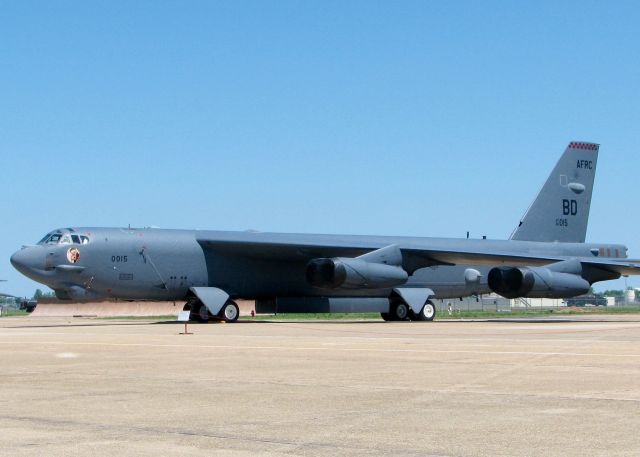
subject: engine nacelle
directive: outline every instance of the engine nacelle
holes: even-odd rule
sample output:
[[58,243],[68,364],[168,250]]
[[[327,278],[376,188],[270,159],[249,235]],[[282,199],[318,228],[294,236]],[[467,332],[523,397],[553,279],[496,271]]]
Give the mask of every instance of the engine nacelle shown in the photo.
[[306,272],[306,279],[308,283],[315,287],[327,289],[345,288],[354,289],[374,289],[394,287],[406,283],[409,274],[399,266],[370,262],[355,258],[320,258],[311,260],[307,265]]
[[490,270],[488,277],[488,285],[491,290],[507,298],[529,297],[534,298],[569,298],[587,293],[590,288],[590,283],[577,274],[553,271],[544,267],[497,267]]

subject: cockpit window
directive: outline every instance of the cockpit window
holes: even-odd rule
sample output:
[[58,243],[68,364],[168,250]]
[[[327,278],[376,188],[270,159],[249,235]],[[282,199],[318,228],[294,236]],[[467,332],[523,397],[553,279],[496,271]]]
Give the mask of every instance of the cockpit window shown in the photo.
[[53,232],[48,234],[37,243],[41,245],[72,244],[88,244],[90,240],[88,236],[68,233]]
[[44,236],[37,244],[44,244],[48,239],[50,237],[51,233],[46,233],[48,234]]
[[62,234],[58,233],[53,233],[45,242],[45,244],[58,244],[62,236]]

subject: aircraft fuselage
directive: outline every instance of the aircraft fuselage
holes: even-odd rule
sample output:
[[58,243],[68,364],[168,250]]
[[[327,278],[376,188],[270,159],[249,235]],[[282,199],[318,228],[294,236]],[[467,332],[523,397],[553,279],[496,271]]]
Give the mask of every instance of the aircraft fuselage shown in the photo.
[[[314,256],[312,245],[319,243],[338,247],[335,256],[343,255],[347,247],[354,256],[390,245],[411,249],[448,249],[462,245],[471,250],[503,254],[555,258],[604,256],[625,259],[627,249],[624,245],[593,243],[553,243],[501,240],[373,236],[351,236],[181,230],[109,228],[72,228],[50,232],[61,235],[56,243],[46,242],[24,247],[12,256],[12,264],[23,274],[54,289],[61,298],[88,298],[101,296],[125,299],[178,300],[187,298],[191,287],[215,287],[226,291],[232,298],[265,299],[280,297],[388,297],[391,289],[321,289],[311,286],[305,279],[305,265]],[[408,278],[407,287],[427,287],[433,290],[436,298],[458,297],[488,292],[487,275],[490,266],[497,266],[495,261],[481,263],[475,265],[435,265],[418,269]],[[263,257],[260,252],[267,252],[279,244],[297,246],[295,251]],[[233,244],[245,240],[266,245],[260,249],[225,248],[225,243]],[[471,267],[482,274],[478,282],[468,282],[464,274]],[[209,246],[201,240],[216,240],[216,246]],[[324,250],[323,256],[329,257],[333,254],[330,248]]]

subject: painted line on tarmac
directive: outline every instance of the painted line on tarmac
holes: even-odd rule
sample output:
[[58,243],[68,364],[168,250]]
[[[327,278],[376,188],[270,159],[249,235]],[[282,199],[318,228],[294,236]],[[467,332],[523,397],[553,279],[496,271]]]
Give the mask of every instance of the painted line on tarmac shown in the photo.
[[[509,355],[554,356],[589,357],[607,357],[640,358],[640,354],[583,353],[569,352],[511,351],[458,350],[419,349],[359,348],[329,347],[330,346],[317,347],[270,346],[215,345],[161,344],[139,343],[115,343],[81,342],[40,341],[35,344],[44,345],[85,346],[137,347],[168,348],[191,349],[196,348],[219,349],[254,350],[312,351],[366,352],[393,353],[417,353],[428,354],[432,353],[455,354]],[[0,341],[0,344],[13,345],[23,345],[23,342],[9,341]]]
[[[443,345],[458,344],[489,345],[494,342],[503,344],[522,343],[549,343],[572,344],[584,343],[589,344],[625,344],[634,343],[634,340],[602,339],[603,335],[599,334],[597,338],[536,338],[530,337],[531,334],[523,335],[514,333],[512,334],[505,334],[501,337],[467,337],[448,334],[412,334],[394,337],[384,336],[340,336],[339,340],[374,341],[415,342],[415,337],[435,337],[438,341],[430,341],[430,344],[434,343]],[[49,336],[86,337],[104,338],[109,337],[125,337],[166,338],[166,335],[147,333],[104,333],[86,332],[80,333],[58,332],[11,332],[12,337]],[[225,334],[224,338],[253,339],[259,340],[274,339],[282,340],[282,335],[249,335]],[[286,335],[285,338],[315,340],[333,338],[329,336]],[[540,333],[540,335],[557,336],[551,333]],[[209,335],[203,334],[203,336],[222,336],[220,335]]]

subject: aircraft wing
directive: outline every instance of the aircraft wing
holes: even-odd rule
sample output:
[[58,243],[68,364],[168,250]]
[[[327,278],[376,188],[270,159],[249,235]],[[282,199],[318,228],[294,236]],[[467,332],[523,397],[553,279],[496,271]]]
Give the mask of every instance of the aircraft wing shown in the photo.
[[[540,256],[530,255],[528,256],[508,254],[508,253],[499,254],[488,252],[450,251],[427,251],[431,258],[440,260],[444,264],[462,264],[496,266],[498,265],[521,266],[542,266],[561,261],[573,259],[577,260],[583,264],[617,273],[624,276],[631,275],[640,275],[640,260],[600,258],[593,257],[545,256]],[[414,252],[413,256],[419,256],[421,252]]]
[[[378,241],[357,238],[349,239],[329,236],[315,239],[313,235],[289,241],[284,239],[271,239],[267,236],[247,234],[244,238],[222,236],[208,237],[200,237],[196,240],[205,250],[232,256],[241,256],[263,260],[305,262],[315,258],[346,257],[356,257],[389,246]],[[402,266],[410,275],[418,269],[438,265],[476,265],[497,266],[501,265],[516,266],[542,266],[570,259],[575,259],[586,265],[625,275],[640,275],[640,261],[624,259],[603,259],[592,257],[547,256],[543,255],[496,252],[489,249],[469,249],[463,245],[449,247],[445,249],[413,246],[409,245],[399,247],[402,254]]]
[[198,242],[204,249],[222,254],[238,255],[251,258],[276,260],[281,261],[297,261],[321,257],[334,257],[338,256],[355,257],[383,247],[368,244],[356,245],[358,244],[348,245],[337,242],[333,243],[303,242],[289,242],[247,239],[249,240],[198,238]]
[[579,258],[579,259],[583,265],[589,265],[598,268],[618,273],[623,276],[636,275],[640,275],[640,260],[620,259],[608,259],[586,258]]
[[[198,242],[205,250],[222,254],[265,260],[302,262],[317,258],[344,257],[356,257],[389,246],[373,241],[325,239],[319,240],[297,240],[289,242],[282,240],[256,239],[230,239],[222,238],[198,238]],[[519,255],[486,251],[471,250],[462,248],[444,249],[433,249],[409,246],[399,246],[403,259],[402,266],[410,274],[421,268],[438,265],[470,264],[475,265],[497,265],[506,264],[514,266],[533,266],[544,265],[567,259],[562,257]]]
[[507,264],[511,266],[538,266],[556,262],[567,259],[562,257],[523,255],[518,255],[506,253],[497,253],[489,251],[473,251],[462,249],[420,249],[410,248],[408,249],[402,249],[403,255],[407,263],[413,267],[412,270],[422,268],[430,265],[424,265],[424,261],[431,260],[431,265],[455,265],[460,264],[481,265],[485,265],[489,266]]

